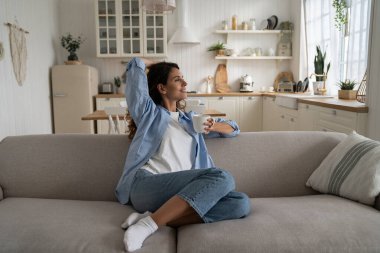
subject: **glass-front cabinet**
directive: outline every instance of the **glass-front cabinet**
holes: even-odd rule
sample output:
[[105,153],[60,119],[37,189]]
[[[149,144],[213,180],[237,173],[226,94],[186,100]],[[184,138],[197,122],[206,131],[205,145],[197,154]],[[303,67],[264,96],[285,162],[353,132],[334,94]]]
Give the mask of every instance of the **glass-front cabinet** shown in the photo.
[[162,14],[149,14],[142,10],[141,5],[141,0],[97,0],[96,15],[97,57],[130,57],[137,56],[160,57],[165,57],[167,50],[167,31],[166,16]]

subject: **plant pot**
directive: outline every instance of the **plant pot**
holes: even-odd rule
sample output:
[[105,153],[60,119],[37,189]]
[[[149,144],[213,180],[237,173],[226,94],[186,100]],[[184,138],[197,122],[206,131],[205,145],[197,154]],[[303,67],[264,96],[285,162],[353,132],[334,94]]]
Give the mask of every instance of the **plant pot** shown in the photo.
[[224,49],[221,49],[216,51],[217,52],[217,56],[224,56],[225,54],[225,50]]
[[338,93],[338,98],[340,99],[355,100],[356,98],[357,90],[339,90]]
[[322,94],[324,93],[319,90],[324,88],[323,87],[324,82],[322,81],[315,81],[317,82],[313,82],[313,91],[314,95],[324,95]]
[[126,85],[125,84],[121,84],[121,86],[117,88],[117,94],[124,94],[125,92]]
[[78,57],[76,53],[74,52],[70,52],[70,55],[68,57],[68,61],[78,61]]

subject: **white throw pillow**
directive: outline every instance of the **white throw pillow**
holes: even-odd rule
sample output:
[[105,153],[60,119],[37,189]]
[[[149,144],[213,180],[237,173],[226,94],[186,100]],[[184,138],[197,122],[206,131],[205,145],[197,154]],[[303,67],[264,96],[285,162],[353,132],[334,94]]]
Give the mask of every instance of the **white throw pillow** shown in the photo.
[[337,195],[369,205],[373,205],[376,197],[380,192],[380,142],[374,141],[358,134],[354,132],[350,134],[334,148],[322,162],[318,168],[314,171],[306,183],[306,185],[320,192]]

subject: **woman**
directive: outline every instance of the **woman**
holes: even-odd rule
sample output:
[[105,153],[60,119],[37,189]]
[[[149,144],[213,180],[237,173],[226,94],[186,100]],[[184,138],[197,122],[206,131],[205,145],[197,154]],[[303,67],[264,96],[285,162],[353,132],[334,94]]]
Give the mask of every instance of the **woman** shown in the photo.
[[[121,226],[127,228],[124,237],[125,248],[130,252],[141,248],[145,239],[156,231],[162,225],[178,226],[196,223],[209,223],[229,219],[235,219],[243,217],[249,213],[250,207],[248,197],[243,193],[233,191],[235,186],[233,177],[226,171],[216,168],[207,151],[203,136],[195,132],[192,123],[192,113],[185,113],[178,109],[181,101],[187,98],[186,88],[187,84],[184,80],[177,64],[163,62],[151,65],[147,60],[135,58],[128,63],[127,70],[127,79],[126,96],[129,112],[136,128],[131,127],[130,137],[133,137],[126,160],[124,170],[117,186],[116,193],[118,200],[123,204],[131,203],[134,208],[140,213],[132,213]],[[240,132],[236,122],[221,119],[209,119],[205,126],[206,134],[210,137],[234,137]],[[146,77],[145,68],[151,66]]]

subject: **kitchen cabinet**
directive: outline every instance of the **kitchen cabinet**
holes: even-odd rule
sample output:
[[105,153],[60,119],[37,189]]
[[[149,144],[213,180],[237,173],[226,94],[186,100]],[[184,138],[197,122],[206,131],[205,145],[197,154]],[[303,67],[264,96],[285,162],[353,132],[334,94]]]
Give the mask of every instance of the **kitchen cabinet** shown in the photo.
[[160,14],[149,14],[142,10],[141,5],[141,0],[96,0],[96,43],[97,57],[132,57],[136,56],[155,57],[165,57],[167,50],[167,24],[166,15]]
[[[273,35],[277,36],[286,33],[291,33],[291,31],[285,30],[216,30],[215,33],[220,34],[224,34],[227,36],[226,40],[226,44],[233,46],[237,49],[241,51],[247,48],[248,45],[257,44],[257,47],[261,47],[263,50],[262,55],[252,56],[216,56],[215,59],[220,60],[291,60],[293,56],[282,56],[276,55],[270,56],[266,55],[266,53],[264,49],[269,48],[273,48],[276,53],[278,39],[269,38],[271,39],[255,43],[247,43],[241,44],[242,41],[250,41],[245,37],[249,36],[253,38],[258,38],[258,36],[273,36]],[[245,38],[242,38],[243,35]]]
[[279,108],[275,103],[275,97],[270,97],[264,96],[263,99],[263,131],[275,131],[281,129],[278,125],[279,117]]
[[[125,100],[125,98],[96,98],[96,110],[104,110],[105,107],[116,107],[120,106],[120,102],[124,102]],[[97,133],[100,134],[108,134],[109,124],[108,120],[97,120]],[[121,133],[123,133],[127,130],[124,124],[121,121]]]
[[262,108],[263,108],[261,96],[240,96],[242,97],[234,96],[205,97],[194,97],[192,96],[187,99],[197,99],[201,101],[201,103],[205,105],[207,109],[214,109],[227,114],[224,118],[233,120],[237,122],[242,132],[261,131],[262,129],[262,116],[263,118]]
[[327,108],[316,106],[317,112],[316,120],[314,130],[321,131],[327,131],[342,132],[348,134],[354,130],[360,134],[366,135],[366,131],[367,113],[359,113],[346,111],[335,109]]
[[228,119],[235,120],[239,125],[239,98],[237,97],[228,97],[221,96],[217,97],[209,97],[207,98],[208,102],[207,103],[208,109],[214,109],[221,112],[226,113],[226,118]]
[[315,130],[316,119],[317,115],[317,109],[315,106],[301,103],[298,103],[298,120],[296,130],[301,131],[310,131]]
[[263,113],[262,106],[262,98],[259,96],[249,96],[247,97],[240,97],[239,100],[239,125],[242,132],[262,131],[262,117],[263,116],[262,111]]

